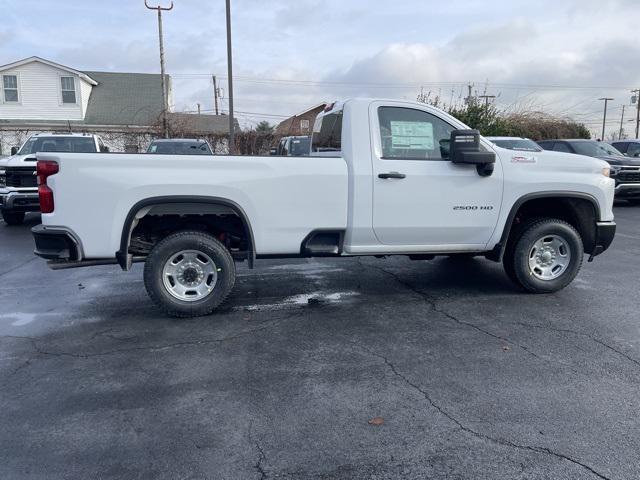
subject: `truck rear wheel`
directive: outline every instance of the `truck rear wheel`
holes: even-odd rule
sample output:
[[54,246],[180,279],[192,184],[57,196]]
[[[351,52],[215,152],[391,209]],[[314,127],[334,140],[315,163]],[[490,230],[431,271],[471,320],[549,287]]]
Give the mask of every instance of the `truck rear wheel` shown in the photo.
[[195,317],[209,314],[225,301],[235,284],[235,266],[232,256],[226,247],[214,237],[204,232],[192,231],[184,231],[170,235],[158,243],[151,251],[146,259],[144,271],[144,281],[146,289],[153,302],[171,316],[180,317]]
[[582,265],[584,253],[584,248],[581,237],[574,227],[560,219],[534,219],[518,227],[505,253],[504,264],[505,270],[510,278],[527,290],[534,293],[550,293],[558,291],[570,284],[577,275]]
[[2,215],[3,219],[7,225],[14,226],[22,224],[25,218],[25,212],[10,212],[2,209]]

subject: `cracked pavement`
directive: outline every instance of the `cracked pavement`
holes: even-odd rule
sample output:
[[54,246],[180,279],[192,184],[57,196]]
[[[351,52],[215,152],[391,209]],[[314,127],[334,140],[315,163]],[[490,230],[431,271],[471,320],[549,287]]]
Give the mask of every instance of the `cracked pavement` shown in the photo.
[[[236,289],[223,309],[210,317],[184,320],[166,318],[152,306],[143,288],[140,264],[127,274],[109,266],[53,272],[33,257],[30,231],[37,217],[21,228],[0,227],[0,478],[23,479],[93,478],[110,479],[343,479],[640,479],[640,317],[637,297],[640,261],[640,209],[621,205],[615,209],[620,232],[610,250],[583,268],[577,280],[560,294],[535,296],[519,292],[510,284],[499,265],[480,259],[413,262],[405,258],[315,259],[259,262],[257,271],[239,267]],[[373,417],[384,417],[383,425],[369,425]]]

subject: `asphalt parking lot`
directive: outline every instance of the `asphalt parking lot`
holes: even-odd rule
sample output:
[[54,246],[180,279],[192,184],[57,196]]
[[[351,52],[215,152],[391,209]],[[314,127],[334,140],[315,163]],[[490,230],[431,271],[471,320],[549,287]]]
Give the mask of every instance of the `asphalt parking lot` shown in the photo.
[[[0,227],[0,479],[100,478],[223,479],[279,478],[624,479],[640,479],[640,271],[640,207],[616,207],[619,232],[610,250],[583,269],[575,283],[556,295],[531,296],[513,289],[499,265],[480,259],[413,262],[403,258],[324,259],[261,262],[257,271],[240,267],[237,288],[222,312],[205,318],[182,320],[166,318],[151,305],[143,287],[140,265],[127,274],[112,266],[54,272],[33,256],[30,228],[39,221],[34,216],[25,227]],[[376,416],[384,419],[381,425],[369,424]]]

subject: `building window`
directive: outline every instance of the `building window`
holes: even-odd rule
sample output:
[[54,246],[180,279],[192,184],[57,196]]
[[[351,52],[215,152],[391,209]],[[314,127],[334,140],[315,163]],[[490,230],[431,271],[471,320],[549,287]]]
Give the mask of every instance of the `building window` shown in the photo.
[[61,77],[62,102],[66,104],[76,104],[76,99],[75,82],[73,77]]
[[300,130],[303,131],[308,131],[310,127],[310,121],[307,119],[304,119],[300,120]]
[[4,102],[19,102],[18,87],[18,82],[17,75],[3,75]]

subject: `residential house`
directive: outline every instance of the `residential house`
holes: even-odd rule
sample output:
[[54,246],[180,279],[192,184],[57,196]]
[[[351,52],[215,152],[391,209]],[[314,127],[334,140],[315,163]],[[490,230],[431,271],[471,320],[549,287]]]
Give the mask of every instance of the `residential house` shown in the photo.
[[[160,74],[82,71],[35,56],[0,66],[0,156],[8,153],[11,147],[19,144],[31,134],[46,131],[64,131],[99,133],[114,151],[142,151],[151,139],[159,134],[163,108]],[[173,121],[172,115],[177,115],[184,132],[191,126],[198,127],[198,135],[202,131],[212,134],[228,134],[228,116],[203,115],[196,119],[196,115],[176,114],[169,111],[169,122]],[[166,75],[169,106],[173,103],[172,79]]]
[[288,136],[298,136],[311,135],[316,117],[320,113],[326,108],[327,103],[320,103],[283,121],[276,127],[275,132],[277,135]]

